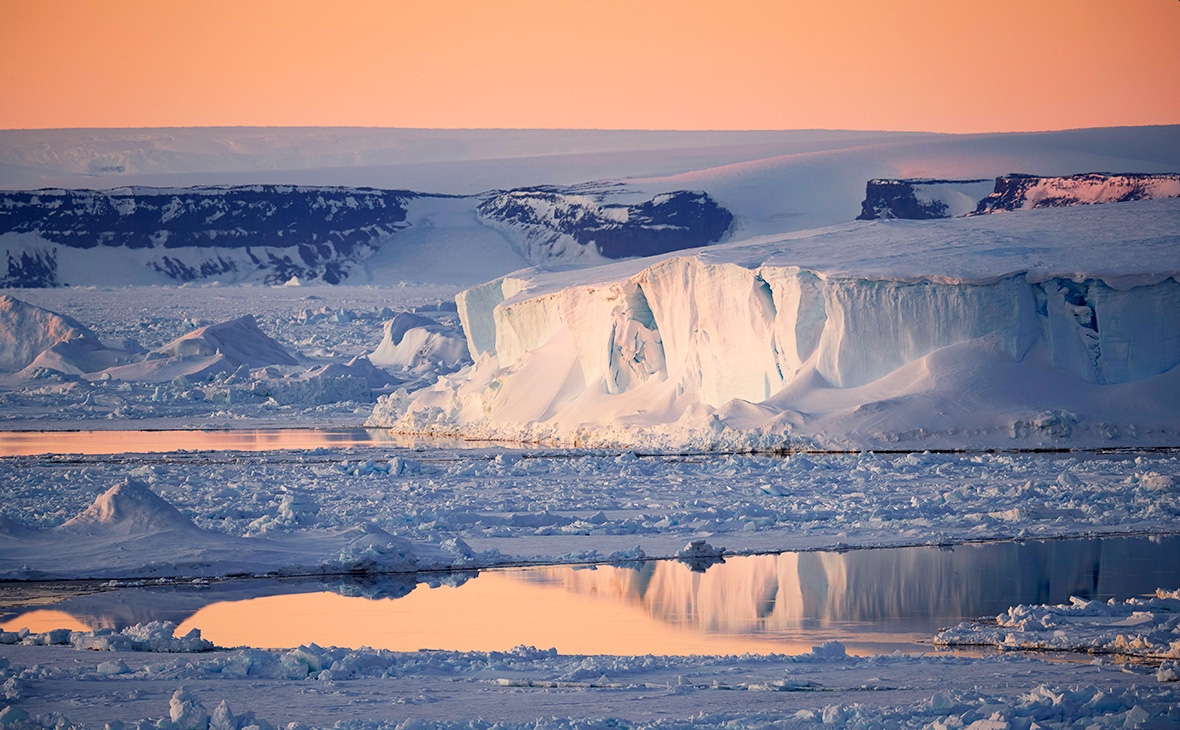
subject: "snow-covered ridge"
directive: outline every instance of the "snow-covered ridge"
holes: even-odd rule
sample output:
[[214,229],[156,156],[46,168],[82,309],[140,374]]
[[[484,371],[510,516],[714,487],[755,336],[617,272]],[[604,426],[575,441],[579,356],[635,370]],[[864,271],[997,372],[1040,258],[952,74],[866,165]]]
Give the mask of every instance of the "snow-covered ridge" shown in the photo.
[[1180,197],[1180,174],[1160,174],[1138,173],[1116,174],[1095,172],[1066,176],[1044,176],[1014,173],[991,180],[891,179],[873,179],[868,182],[859,220],[890,219],[931,219],[985,214],[1017,210],[1084,205]]
[[[379,402],[372,422],[413,430],[422,428],[532,438],[635,440],[643,429],[657,428],[661,445],[712,445],[726,427],[745,433],[730,444],[781,445],[805,433],[810,444],[894,440],[909,432],[919,442],[936,436],[948,445],[1030,445],[1079,437],[1084,419],[1100,422],[1086,438],[1126,439],[1151,423],[1166,431],[1175,418],[1151,410],[1176,400],[1175,393],[1138,404],[1113,402],[1093,386],[1146,383],[1180,365],[1180,283],[1174,278],[1180,237],[1176,203],[1162,201],[1096,209],[1081,209],[922,223],[862,223],[800,236],[760,239],[704,249],[698,254],[559,275],[510,277],[463,293],[459,310],[477,366],[463,377],[451,378],[409,400],[391,397]],[[964,392],[982,394],[980,412],[963,414]]]
[[490,197],[478,206],[477,213],[485,222],[513,231],[520,239],[519,246],[531,263],[542,263],[553,258],[570,256],[565,252],[583,252],[586,257],[613,259],[635,256],[645,256],[707,245],[722,240],[733,220],[733,215],[703,192],[681,191],[663,194],[636,204],[603,203],[601,196],[581,194],[548,187],[504,192]]

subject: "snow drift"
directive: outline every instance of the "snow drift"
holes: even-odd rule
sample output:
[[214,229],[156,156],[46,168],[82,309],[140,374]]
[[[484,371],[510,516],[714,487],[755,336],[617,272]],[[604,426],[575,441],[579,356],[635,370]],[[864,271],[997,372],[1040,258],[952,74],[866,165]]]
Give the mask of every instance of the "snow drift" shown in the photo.
[[693,256],[668,257],[563,274],[510,276],[460,294],[457,303],[476,366],[415,396],[396,395],[380,400],[370,423],[400,428],[584,443],[633,442],[679,447],[885,446],[1018,446],[1108,443],[1170,443],[1180,437],[1173,414],[1180,405],[1180,285],[1174,277],[1180,267],[1180,206],[1169,200],[936,221],[858,223],[797,236],[770,237],[705,249]]
[[281,345],[259,329],[252,315],[245,315],[236,319],[212,325],[207,325],[187,334],[156,350],[158,354],[171,357],[224,355],[234,365],[247,365],[251,367],[263,367],[269,365],[296,365],[299,361]]

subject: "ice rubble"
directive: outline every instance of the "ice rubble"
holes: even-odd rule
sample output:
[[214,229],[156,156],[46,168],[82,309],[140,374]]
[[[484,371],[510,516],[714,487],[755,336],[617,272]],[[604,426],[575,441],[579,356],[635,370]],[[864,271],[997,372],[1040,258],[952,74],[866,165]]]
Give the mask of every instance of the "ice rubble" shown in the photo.
[[162,578],[223,577],[229,575],[364,575],[450,569],[502,558],[495,551],[476,554],[459,538],[411,541],[394,535],[369,522],[348,521],[348,525],[328,525],[316,517],[320,507],[308,495],[284,488],[279,490],[277,514],[266,514],[250,522],[242,537],[203,528],[158,495],[144,482],[130,476],[101,494],[77,516],[48,529],[35,529],[7,519],[0,522],[0,551],[6,558],[0,566],[0,578],[22,580],[106,578]]
[[0,631],[0,644],[18,644],[40,646],[69,645],[75,648],[94,651],[191,653],[211,651],[214,647],[212,642],[201,638],[200,629],[193,629],[184,636],[175,636],[176,623],[153,621],[127,627],[121,630],[103,628],[92,631],[71,631],[67,629],[57,629],[44,632],[31,633],[26,630],[16,631]]
[[1180,590],[1158,589],[1154,597],[1104,602],[1073,597],[1068,605],[1022,605],[1009,608],[1007,612],[997,616],[993,625],[966,622],[940,632],[934,642],[944,646],[993,645],[1003,649],[1022,649],[1080,651],[1161,658],[1180,659]]
[[[87,656],[60,646],[31,646],[0,666],[5,691],[2,727],[51,727],[98,726],[150,728],[276,728],[365,728],[387,730],[422,727],[478,729],[625,727],[648,728],[715,727],[969,727],[977,729],[1039,727],[1170,727],[1180,720],[1175,685],[1143,680],[1142,674],[1095,666],[1063,666],[1006,657],[977,659],[925,656],[849,657],[835,641],[800,656],[686,657],[565,656],[523,645],[504,652],[397,652],[304,645],[281,653],[244,649],[204,654]],[[68,690],[70,718],[61,715],[60,696],[40,696],[37,691],[51,686]],[[138,704],[110,702],[133,685]],[[562,697],[559,714],[554,714],[554,696]],[[243,695],[245,687],[265,689]],[[164,717],[136,714],[155,711]]]
[[[139,316],[127,324],[104,322],[104,336],[117,335],[110,346],[86,326],[57,313],[6,296],[0,325],[0,339],[17,343],[9,351],[17,358],[0,366],[0,413],[5,421],[73,418],[150,419],[186,418],[184,425],[191,428],[193,418],[274,419],[282,409],[288,426],[296,408],[317,427],[345,418],[355,424],[358,408],[393,387],[416,388],[432,382],[437,371],[450,372],[469,361],[456,316],[434,304],[417,306],[432,317],[381,307],[368,312],[327,308],[261,315],[265,324],[300,345],[319,344],[309,351],[295,352],[263,332],[254,315],[240,315],[213,323],[188,316],[177,327],[159,328],[160,318]],[[361,353],[372,349],[373,325],[384,318],[397,320],[399,341],[392,345],[389,334],[373,355],[382,361],[380,367]],[[209,294],[200,291],[201,296],[178,296],[185,312]],[[150,350],[140,345],[138,339],[167,338],[171,340]],[[145,311],[123,302],[117,317]],[[336,413],[322,411],[330,405]]]
[[456,300],[476,366],[412,397],[392,396],[380,399],[369,424],[423,430],[580,443],[641,443],[671,447],[871,446],[909,442],[955,447],[1174,443],[1180,356],[1180,214],[1175,200],[924,222],[875,221],[713,247],[691,256],[668,256],[571,273],[514,275],[464,292]]

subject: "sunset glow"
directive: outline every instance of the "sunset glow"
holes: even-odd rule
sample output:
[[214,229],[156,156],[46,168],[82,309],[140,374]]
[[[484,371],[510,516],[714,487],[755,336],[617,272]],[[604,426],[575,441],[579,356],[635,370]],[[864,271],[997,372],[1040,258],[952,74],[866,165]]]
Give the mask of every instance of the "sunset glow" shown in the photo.
[[1180,115],[1180,3],[1166,0],[1120,3],[1089,1],[950,3],[935,0],[811,2],[605,1],[574,3],[521,0],[498,2],[226,2],[178,3],[9,0],[0,7],[0,128],[205,126],[212,125],[565,128],[728,129],[842,128],[974,132],[1176,123]]

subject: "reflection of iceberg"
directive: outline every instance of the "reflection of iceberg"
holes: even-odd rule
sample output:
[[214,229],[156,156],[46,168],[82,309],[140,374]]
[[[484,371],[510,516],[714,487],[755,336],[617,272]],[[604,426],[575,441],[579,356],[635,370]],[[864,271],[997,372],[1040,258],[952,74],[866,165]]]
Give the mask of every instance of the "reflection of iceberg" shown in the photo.
[[1093,598],[1134,596],[1162,585],[1180,584],[1180,537],[1158,539],[1130,538],[963,545],[949,550],[931,547],[830,552],[811,552],[731,558],[701,574],[673,561],[648,562],[640,571],[602,566],[592,571],[558,567],[520,574],[528,579],[560,584],[572,591],[643,606],[648,613],[670,624],[693,625],[710,632],[753,633],[828,626],[840,622],[883,622],[909,619],[944,620],[995,614],[1016,603],[1061,603],[1072,595]]

